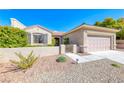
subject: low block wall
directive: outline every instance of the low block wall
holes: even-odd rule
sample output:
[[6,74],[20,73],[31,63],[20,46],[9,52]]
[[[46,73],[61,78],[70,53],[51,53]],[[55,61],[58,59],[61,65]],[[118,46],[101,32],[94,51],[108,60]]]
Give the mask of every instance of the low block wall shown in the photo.
[[116,41],[117,45],[117,48],[120,49],[124,49],[124,40],[118,40]]
[[65,45],[66,52],[73,52],[73,45],[72,45],[68,44],[70,45]]
[[73,44],[68,44],[70,45],[66,45],[65,49],[66,47],[66,52],[78,53],[77,52],[78,48],[77,45]]
[[34,55],[42,57],[44,56],[57,55],[59,54],[59,47],[27,47],[23,48],[0,48],[0,62],[8,62],[10,60],[15,60],[19,58],[15,55],[15,52],[19,53],[19,52],[26,56],[27,55],[32,51],[33,51]]

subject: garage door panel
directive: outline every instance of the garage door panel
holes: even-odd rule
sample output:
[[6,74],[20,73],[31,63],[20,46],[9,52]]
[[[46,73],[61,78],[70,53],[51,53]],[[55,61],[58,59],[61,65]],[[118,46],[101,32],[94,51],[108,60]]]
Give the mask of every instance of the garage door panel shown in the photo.
[[98,37],[88,36],[88,42],[87,40],[88,44],[88,49],[87,47],[88,51],[88,52],[93,51],[101,51],[110,50],[110,37]]

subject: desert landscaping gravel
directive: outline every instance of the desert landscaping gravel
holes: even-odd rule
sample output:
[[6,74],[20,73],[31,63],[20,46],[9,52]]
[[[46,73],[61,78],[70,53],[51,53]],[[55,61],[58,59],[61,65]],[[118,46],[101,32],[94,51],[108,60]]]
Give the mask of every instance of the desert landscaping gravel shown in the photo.
[[83,63],[79,64],[72,64],[75,62],[69,58],[67,58],[67,62],[59,63],[56,62],[56,58],[59,56],[49,56],[51,57],[46,57],[40,58],[36,64],[34,64],[32,68],[28,69],[25,73],[22,71],[10,71],[6,72],[6,67],[7,68],[12,66],[13,65],[2,66],[2,63],[1,65],[0,72],[5,72],[0,74],[0,82],[15,82],[32,83],[119,83],[124,82],[124,66],[122,65],[121,64],[120,68],[114,67],[110,65],[113,64],[119,64],[117,63],[107,59],[100,60],[92,62]]
[[[52,83],[101,83],[115,83],[124,82],[124,67],[122,64],[120,68],[117,68],[110,65],[117,62],[110,61],[112,60],[105,59],[92,62],[85,63],[81,64],[72,64],[72,60],[68,59],[68,62],[63,63],[59,63],[55,62],[55,57],[50,57],[46,59],[42,59],[43,62],[41,62],[35,65],[34,68],[30,69],[29,73],[28,71],[27,74],[28,76],[25,77],[24,82],[35,82]],[[35,67],[35,70],[32,70],[34,69]],[[44,61],[44,65],[43,63]]]

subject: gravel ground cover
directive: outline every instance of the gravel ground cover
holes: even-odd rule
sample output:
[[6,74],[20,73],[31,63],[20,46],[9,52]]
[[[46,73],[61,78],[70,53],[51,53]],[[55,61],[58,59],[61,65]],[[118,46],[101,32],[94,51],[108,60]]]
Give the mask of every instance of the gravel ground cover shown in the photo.
[[0,83],[12,83],[21,82],[23,80],[24,76],[24,72],[19,70],[19,69],[16,68],[13,64],[9,63],[0,63]]
[[15,83],[13,82],[31,83],[119,83],[124,82],[124,67],[122,64],[119,68],[111,66],[111,64],[119,64],[110,60],[106,59],[90,62],[85,63],[81,64],[73,64],[73,60],[67,57],[67,62],[59,63],[56,62],[56,58],[59,56],[50,56],[48,57],[44,57],[39,59],[37,63],[33,65],[34,66],[26,71],[26,72],[18,70],[10,63],[0,64],[0,82],[10,82]]
[[[81,64],[72,64],[73,61],[72,60],[68,58],[68,61],[65,63],[57,63],[55,60],[56,56],[51,56],[53,57],[50,57],[42,59],[43,62],[40,62],[35,65],[34,68],[30,69],[30,71],[27,71],[27,73],[24,80],[26,80],[23,82],[35,82],[52,83],[115,83],[124,82],[124,67],[122,64],[119,69],[110,65],[112,64],[119,64],[117,63],[107,59],[100,60],[92,62],[85,63]],[[36,68],[35,69],[35,70],[32,69]]]

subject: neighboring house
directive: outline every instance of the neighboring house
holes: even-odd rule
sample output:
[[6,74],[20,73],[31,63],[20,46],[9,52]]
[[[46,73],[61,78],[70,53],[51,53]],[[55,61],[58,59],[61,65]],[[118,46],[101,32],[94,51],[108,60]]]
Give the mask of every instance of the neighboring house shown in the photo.
[[48,30],[48,29],[43,27],[39,25],[30,26],[28,27],[23,24],[17,20],[13,18],[11,18],[11,26],[16,27],[17,27],[26,31],[27,33],[28,31],[28,39],[30,44],[33,45],[47,45],[52,43],[52,37],[54,37],[57,43],[55,44],[58,45],[62,44],[62,39],[66,37],[67,38],[69,38],[69,43],[71,44],[75,44],[79,46],[79,50],[82,52],[84,52],[98,51],[111,50],[116,49],[116,32],[118,32],[118,30],[106,28],[104,27],[91,26],[87,25],[82,25],[77,27],[70,31],[65,33]]
[[28,31],[28,42],[32,45],[47,45],[52,43],[51,39],[52,41],[52,31],[51,31],[46,28],[39,26],[41,25],[36,25],[30,26],[28,27],[23,24],[17,20],[13,18],[11,18],[11,26],[16,27],[17,27],[26,31],[27,33]]

